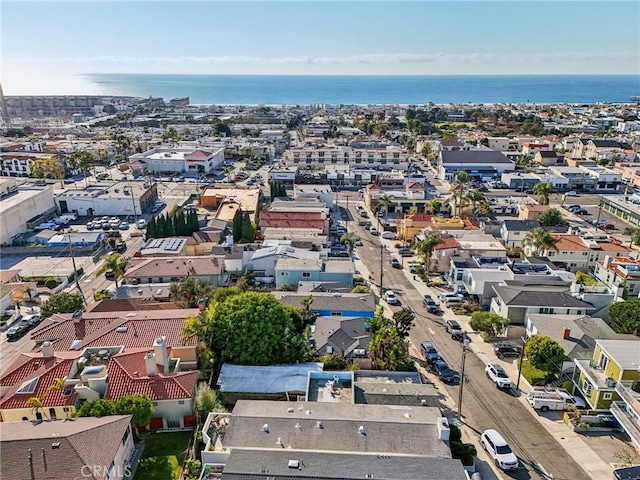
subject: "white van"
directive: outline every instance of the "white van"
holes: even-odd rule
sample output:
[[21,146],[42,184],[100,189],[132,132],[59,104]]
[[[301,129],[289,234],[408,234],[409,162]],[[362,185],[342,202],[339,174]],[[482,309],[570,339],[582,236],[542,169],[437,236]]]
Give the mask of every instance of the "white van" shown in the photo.
[[372,226],[369,230],[370,233],[375,236],[379,235],[377,228]]
[[138,222],[138,227],[139,229],[143,229],[146,228],[147,224],[146,220],[144,219],[140,219]]
[[46,222],[40,224],[35,227],[34,228],[35,231],[40,231],[48,229],[51,230],[57,231],[60,229],[60,225],[54,222]]
[[456,297],[447,297],[444,301],[444,302],[447,307],[458,306],[463,304],[465,302],[461,299]]

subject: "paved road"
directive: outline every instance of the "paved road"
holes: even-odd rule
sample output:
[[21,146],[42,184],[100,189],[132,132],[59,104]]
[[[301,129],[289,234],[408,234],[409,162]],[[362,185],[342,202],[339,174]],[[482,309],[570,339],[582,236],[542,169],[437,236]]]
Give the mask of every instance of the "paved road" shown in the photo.
[[[506,475],[517,480],[550,478],[544,472],[552,474],[554,479],[573,480],[586,477],[585,473],[546,430],[533,418],[530,411],[512,394],[498,390],[484,375],[484,362],[469,350],[467,354],[465,369],[466,381],[463,391],[462,413],[466,424],[479,435],[484,429],[495,428],[503,434],[520,459],[524,468]],[[459,343],[452,340],[444,331],[442,317],[426,313],[422,303],[422,296],[411,283],[403,270],[390,268],[387,248],[382,262],[384,274],[383,289],[391,288],[399,295],[402,305],[391,309],[396,310],[402,307],[411,308],[416,314],[416,324],[411,332],[410,339],[415,346],[426,340],[433,341],[444,358],[454,368],[460,370],[462,350]],[[351,221],[349,230],[355,230],[363,240],[364,246],[357,248],[356,253],[371,273],[375,284],[379,284],[380,258],[379,237],[374,237]],[[439,385],[441,389],[457,404],[460,386]],[[358,218],[353,206],[358,202],[350,201],[352,218]],[[435,384],[439,383],[435,378],[429,375]]]

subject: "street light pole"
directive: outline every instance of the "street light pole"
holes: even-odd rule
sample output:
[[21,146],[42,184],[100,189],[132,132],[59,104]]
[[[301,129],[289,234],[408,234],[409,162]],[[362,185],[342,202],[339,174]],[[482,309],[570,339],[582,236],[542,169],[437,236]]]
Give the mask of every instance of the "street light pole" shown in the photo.
[[380,246],[380,297],[384,296],[383,295],[383,270],[384,272],[383,265],[383,252],[384,246],[382,243]]
[[137,222],[137,214],[135,202],[134,193],[133,187],[130,185],[127,187],[131,196],[132,204],[133,208],[134,220],[136,224]]

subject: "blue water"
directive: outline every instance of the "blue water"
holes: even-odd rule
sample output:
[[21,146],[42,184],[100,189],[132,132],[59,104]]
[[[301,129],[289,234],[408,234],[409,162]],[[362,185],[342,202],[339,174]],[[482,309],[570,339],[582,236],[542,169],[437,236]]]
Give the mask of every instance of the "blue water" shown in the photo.
[[511,76],[288,76],[238,75],[90,74],[86,76],[97,88],[100,94],[145,97],[151,96],[169,99],[189,96],[192,104],[237,104],[244,105],[267,104],[275,105],[342,104],[424,104],[430,101],[437,104],[452,103],[594,103],[598,102],[627,103],[631,96],[640,95],[640,75],[533,75]]

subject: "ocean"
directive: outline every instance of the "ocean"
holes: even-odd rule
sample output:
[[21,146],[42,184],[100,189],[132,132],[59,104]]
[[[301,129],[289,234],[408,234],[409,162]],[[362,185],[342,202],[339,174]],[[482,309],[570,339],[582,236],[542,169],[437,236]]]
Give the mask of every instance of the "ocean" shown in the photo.
[[628,103],[631,96],[640,95],[640,75],[539,75],[471,76],[314,76],[216,75],[130,74],[91,74],[83,77],[93,84],[96,93],[103,95],[117,95],[143,97],[161,97],[166,100],[189,96],[191,104],[231,104],[246,105],[373,104],[478,103]]

